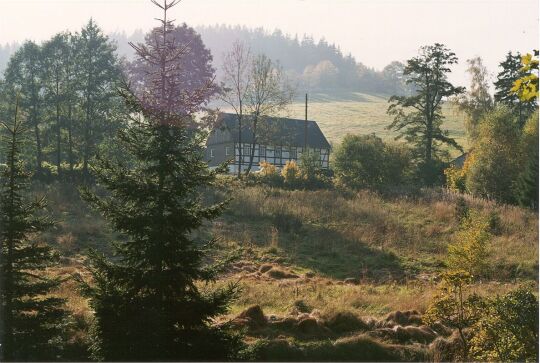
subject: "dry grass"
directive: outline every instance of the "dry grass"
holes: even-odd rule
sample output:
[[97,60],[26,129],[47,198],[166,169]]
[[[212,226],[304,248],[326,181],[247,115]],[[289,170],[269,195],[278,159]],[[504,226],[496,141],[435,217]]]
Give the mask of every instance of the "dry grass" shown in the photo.
[[[323,317],[330,317],[347,312],[363,318],[372,317],[378,319],[393,311],[417,310],[423,312],[439,289],[435,277],[444,267],[447,246],[459,228],[456,206],[461,196],[439,190],[426,190],[414,196],[384,197],[366,190],[355,193],[335,190],[305,191],[289,191],[256,186],[250,187],[234,184],[226,193],[233,198],[226,213],[200,234],[212,233],[219,237],[220,251],[241,250],[241,259],[215,283],[220,286],[239,281],[241,290],[228,313],[217,320],[222,321],[230,319],[251,306],[259,305],[266,315],[287,316],[301,301]],[[87,300],[80,296],[76,282],[70,277],[83,272],[81,256],[89,246],[107,252],[114,237],[101,217],[88,209],[70,187],[55,185],[47,190],[50,208],[59,224],[41,238],[60,250],[64,256],[62,266],[48,272],[66,278],[66,282],[54,293],[67,299],[67,306],[79,324],[76,331],[84,340],[92,314]],[[484,295],[503,294],[525,281],[537,285],[538,257],[538,214],[520,208],[464,196],[469,208],[486,216],[496,216],[497,232],[489,243],[491,279],[474,285],[472,291]],[[315,352],[327,352],[338,343],[320,340],[329,346],[312,347]],[[345,278],[354,278],[354,284],[344,283]],[[221,195],[206,195],[210,199],[220,199]]]
[[[340,312],[347,311],[362,317],[371,317],[379,319],[393,311],[418,310],[422,312],[426,309],[433,297],[439,291],[436,283],[412,281],[404,284],[383,284],[363,283],[359,285],[348,285],[325,279],[317,279],[293,281],[274,281],[245,279],[240,281],[241,293],[232,306],[227,317],[231,318],[251,306],[259,305],[267,315],[286,316],[293,310],[296,301],[300,300],[308,306],[319,311],[322,316],[333,316]],[[481,295],[492,295],[503,294],[515,288],[513,284],[489,282],[491,283],[479,283],[471,288],[471,292],[475,292]],[[234,276],[220,281],[217,285],[222,285],[234,281],[238,281],[238,277]]]
[[[448,192],[431,190],[425,191],[415,198],[407,197],[385,198],[370,192],[362,191],[351,195],[333,190],[309,191],[290,191],[259,187],[248,187],[232,190],[233,200],[227,214],[213,231],[228,241],[240,241],[250,246],[275,246],[278,239],[281,252],[291,262],[330,277],[343,278],[358,274],[361,269],[368,268],[374,275],[385,269],[392,270],[394,277],[407,276],[421,272],[433,272],[442,266],[448,243],[452,241],[460,224],[455,211],[459,196]],[[525,277],[530,278],[536,275],[538,264],[538,214],[518,207],[503,205],[466,196],[466,201],[471,209],[485,216],[497,216],[499,230],[489,244],[490,260],[496,278]],[[497,269],[507,269],[507,276],[500,275]]]

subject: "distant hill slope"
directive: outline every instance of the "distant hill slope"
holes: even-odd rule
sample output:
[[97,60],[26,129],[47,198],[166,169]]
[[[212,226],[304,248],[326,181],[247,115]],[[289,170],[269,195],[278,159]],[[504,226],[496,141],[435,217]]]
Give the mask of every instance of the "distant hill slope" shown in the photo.
[[299,84],[301,88],[312,91],[334,89],[344,89],[372,93],[403,93],[407,91],[407,87],[403,84],[400,72],[402,65],[398,62],[393,62],[380,72],[366,66],[357,60],[350,54],[344,54],[338,45],[329,43],[323,38],[317,41],[310,36],[304,34],[302,38],[285,34],[278,29],[271,33],[261,28],[254,29],[238,26],[216,25],[197,27],[196,31],[201,35],[203,41],[213,54],[215,66],[219,73],[224,54],[230,51],[233,43],[238,40],[248,45],[254,55],[262,53],[279,62],[288,73],[290,78]]
[[[388,97],[384,95],[376,95],[357,92],[334,91],[326,93],[309,93],[308,118],[317,121],[322,131],[332,144],[338,143],[347,133],[356,134],[369,134],[374,133],[380,137],[387,140],[393,139],[397,134],[393,131],[387,130],[386,127],[391,123],[392,119],[386,112],[388,105]],[[451,137],[455,138],[466,150],[468,145],[464,127],[464,117],[447,103],[443,107],[443,114],[447,117],[443,123],[443,129],[448,129]],[[288,112],[287,116],[304,119],[305,102],[299,97],[293,104]],[[455,150],[450,150],[451,154],[456,156],[460,153]]]
[[[201,26],[194,28],[201,36],[203,42],[210,50],[214,59],[213,63],[219,80],[225,53],[230,51],[234,42],[239,41],[249,46],[252,54],[263,54],[280,63],[293,83],[303,90],[312,91],[325,91],[331,89],[353,90],[358,92],[375,93],[402,94],[407,92],[408,88],[403,82],[401,74],[403,64],[394,61],[381,71],[377,71],[364,65],[356,60],[351,54],[344,54],[338,45],[329,43],[323,38],[316,42],[312,37],[304,35],[302,39],[285,34],[278,29],[271,33],[261,28],[254,29],[238,26],[216,25],[214,26]],[[109,35],[118,45],[118,53],[129,59],[133,57],[133,52],[127,42],[142,42],[144,38],[144,33],[138,30],[130,35],[124,33],[113,33]]]
[[[215,25],[217,26],[202,26],[196,28],[206,46],[209,48],[214,58],[214,65],[219,79],[224,54],[228,52],[236,40],[240,40],[249,46],[253,54],[263,53],[281,64],[293,83],[303,90],[313,92],[334,89],[348,90],[357,92],[372,93],[403,94],[407,92],[407,88],[403,83],[401,72],[403,65],[398,62],[393,62],[380,71],[367,67],[355,59],[352,55],[343,53],[338,45],[329,43],[324,38],[316,41],[310,36],[304,35],[301,39],[296,36],[287,35],[278,30],[271,33],[261,28],[253,29],[237,26]],[[118,54],[130,60],[133,56],[133,51],[128,42],[138,43],[143,41],[144,33],[141,29],[129,34],[122,32],[116,32],[109,34],[110,38],[116,42]],[[18,48],[21,44],[13,43],[5,45],[0,45],[0,74],[5,69],[10,57]]]

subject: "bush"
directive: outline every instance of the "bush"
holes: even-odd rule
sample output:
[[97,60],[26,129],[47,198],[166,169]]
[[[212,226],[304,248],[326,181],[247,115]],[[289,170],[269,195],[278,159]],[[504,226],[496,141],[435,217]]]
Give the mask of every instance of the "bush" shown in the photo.
[[281,174],[284,180],[285,185],[292,186],[290,187],[295,187],[299,185],[302,179],[301,175],[300,170],[297,164],[294,160],[289,160],[291,161],[287,161],[281,172]]
[[520,288],[503,296],[488,300],[485,306],[482,317],[474,327],[474,335],[471,341],[471,357],[477,360],[494,361],[507,361],[538,362],[539,321],[538,316],[539,306],[538,299],[530,289]]
[[519,147],[520,131],[515,118],[511,111],[504,107],[499,107],[488,113],[481,122],[477,141],[474,146],[474,158],[467,173],[466,182],[466,187],[471,193],[483,197],[491,198],[508,203],[515,202],[515,190],[517,179],[522,163]]
[[398,185],[404,181],[410,166],[410,158],[408,150],[396,144],[385,144],[382,139],[372,134],[373,135],[346,135],[341,144],[336,150],[334,167],[337,177],[341,183],[349,187],[356,189],[366,188],[379,190],[391,186]]
[[538,210],[539,184],[538,164],[539,134],[538,128],[539,116],[537,111],[530,117],[524,127],[521,143],[521,147],[524,158],[524,166],[520,173],[516,187],[516,198],[520,205],[526,207]]
[[455,241],[448,246],[448,252],[447,263],[449,268],[454,271],[464,271],[473,277],[485,275],[488,269],[487,258],[487,243],[490,238],[490,218],[486,218],[475,213],[462,220],[462,225],[456,236]]
[[470,217],[470,209],[467,202],[466,201],[463,197],[459,197],[456,201],[456,203],[454,211],[456,220],[460,223],[461,223],[466,220]]
[[268,185],[275,186],[282,186],[283,180],[276,167],[276,166],[266,161],[259,162],[260,170],[258,176],[261,182]]
[[322,167],[319,153],[314,151],[309,151],[302,154],[300,160],[299,167],[302,179],[301,182],[301,187],[308,189],[319,189],[328,188],[332,186],[332,182],[328,175],[327,176],[327,171],[322,169]]
[[446,178],[446,185],[449,189],[454,191],[463,193],[467,191],[466,184],[467,175],[470,167],[473,162],[474,158],[474,154],[472,152],[467,155],[463,167],[461,168],[452,165],[444,170],[444,174]]

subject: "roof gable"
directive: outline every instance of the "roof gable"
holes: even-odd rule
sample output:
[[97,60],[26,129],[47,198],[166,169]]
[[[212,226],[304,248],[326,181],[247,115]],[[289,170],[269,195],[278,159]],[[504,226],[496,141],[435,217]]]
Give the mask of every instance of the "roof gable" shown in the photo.
[[[259,130],[257,137],[260,143],[271,145],[281,145],[303,147],[305,141],[306,121],[304,120],[281,117],[264,117],[257,126]],[[309,148],[329,149],[330,145],[326,138],[315,121],[307,120],[307,144]],[[236,114],[226,113],[221,113],[218,119],[218,127],[223,127],[231,131],[232,137],[234,142],[238,142],[238,120]],[[244,116],[244,121],[242,127],[242,143],[253,143],[253,133],[251,129],[251,123],[248,116]]]

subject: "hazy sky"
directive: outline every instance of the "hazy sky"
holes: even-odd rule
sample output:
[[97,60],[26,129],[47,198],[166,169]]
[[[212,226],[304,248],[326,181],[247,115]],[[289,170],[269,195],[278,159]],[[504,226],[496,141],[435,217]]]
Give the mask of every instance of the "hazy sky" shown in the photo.
[[[367,65],[380,69],[393,60],[404,60],[416,54],[419,46],[440,41],[456,52],[462,64],[456,70],[455,80],[463,72],[465,60],[476,55],[482,56],[491,72],[495,73],[498,64],[508,50],[519,50],[525,52],[538,47],[539,39],[538,15],[539,11],[538,0],[184,0],[171,14],[179,22],[185,22],[192,26],[206,24],[239,24],[271,30],[278,28],[288,34],[311,34],[317,39],[323,36],[329,41],[338,44],[345,53],[351,52],[357,59]],[[138,28],[146,30],[156,24],[153,18],[161,14],[148,0],[0,0],[0,43],[30,39],[44,41],[56,32],[67,29],[77,30],[92,16],[106,32],[124,30],[128,33]]]

